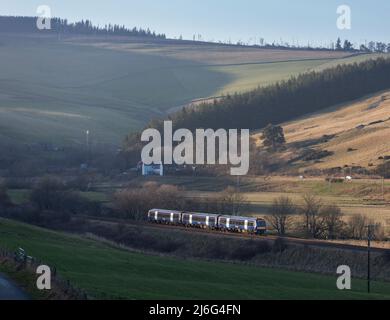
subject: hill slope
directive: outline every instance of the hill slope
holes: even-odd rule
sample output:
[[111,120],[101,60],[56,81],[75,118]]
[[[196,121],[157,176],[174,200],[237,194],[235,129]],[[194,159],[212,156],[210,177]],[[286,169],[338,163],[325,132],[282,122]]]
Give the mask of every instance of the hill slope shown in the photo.
[[143,40],[128,38],[105,38],[73,37],[58,39],[52,36],[0,34],[0,132],[0,143],[41,143],[65,144],[84,143],[86,129],[91,130],[91,138],[94,142],[120,144],[124,136],[132,129],[139,129],[152,118],[165,116],[168,111],[199,98],[214,96],[233,91],[243,91],[297,74],[345,58],[348,54],[341,52],[282,50],[261,49],[174,41]]
[[294,159],[305,148],[312,148],[318,150],[328,150],[334,154],[318,161],[294,161],[293,164],[304,169],[327,169],[344,166],[369,168],[383,163],[379,158],[385,156],[390,156],[390,90],[363,99],[340,106],[333,107],[320,113],[315,113],[287,123],[283,124],[288,147],[287,151],[279,155],[285,159]]
[[[354,280],[353,291],[340,291],[336,289],[334,277],[261,268],[213,262],[191,261],[133,253],[115,248],[99,242],[83,238],[50,231],[7,220],[0,219],[0,246],[13,250],[22,247],[30,254],[56,267],[60,274],[69,279],[76,285],[84,289],[96,298],[159,299],[344,299],[365,299],[365,281]],[[373,283],[373,293],[370,298],[390,298],[390,287],[388,283]]]

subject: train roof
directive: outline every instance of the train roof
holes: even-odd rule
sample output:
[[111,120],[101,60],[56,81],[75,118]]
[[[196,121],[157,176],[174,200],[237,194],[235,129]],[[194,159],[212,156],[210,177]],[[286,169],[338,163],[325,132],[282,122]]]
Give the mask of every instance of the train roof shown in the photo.
[[170,213],[187,214],[205,216],[215,217],[219,216],[221,218],[227,218],[237,220],[246,220],[250,221],[257,220],[265,220],[261,218],[252,217],[236,216],[227,215],[215,214],[198,212],[182,211],[175,210],[161,209],[152,209],[148,211],[150,212],[154,212],[156,211],[164,213]]
[[236,216],[225,215],[221,215],[220,218],[228,218],[236,220],[258,220],[259,218],[252,217]]
[[175,210],[161,209],[152,209],[148,211],[150,212],[154,212],[156,211],[164,213],[183,213],[180,211]]
[[185,214],[196,215],[207,216],[216,217],[220,215],[218,214],[205,213],[197,212],[192,212],[186,211],[182,213]]

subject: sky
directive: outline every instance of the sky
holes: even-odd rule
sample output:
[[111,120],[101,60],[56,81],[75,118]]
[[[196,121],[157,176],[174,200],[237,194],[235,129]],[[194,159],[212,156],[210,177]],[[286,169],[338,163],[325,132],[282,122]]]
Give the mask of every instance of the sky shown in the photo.
[[[107,0],[0,0],[0,15],[22,15],[33,16],[37,15],[37,7],[41,5],[48,5],[51,9],[52,16],[66,18],[71,21],[90,19],[95,24],[103,25],[109,23],[123,24],[129,27],[140,27],[149,28],[159,33],[164,33],[171,38],[183,36],[184,39],[193,39],[194,34],[202,36],[202,40],[211,41],[240,41],[253,44],[259,42],[262,37],[267,43],[278,42],[286,42],[303,45],[326,45],[340,37],[344,39],[348,39],[354,43],[361,43],[372,40],[390,43],[390,0],[377,0],[373,1],[363,0],[274,0],[270,1],[262,0]],[[337,9],[341,5],[349,5],[351,9],[351,30],[338,30],[336,22],[338,18]]]

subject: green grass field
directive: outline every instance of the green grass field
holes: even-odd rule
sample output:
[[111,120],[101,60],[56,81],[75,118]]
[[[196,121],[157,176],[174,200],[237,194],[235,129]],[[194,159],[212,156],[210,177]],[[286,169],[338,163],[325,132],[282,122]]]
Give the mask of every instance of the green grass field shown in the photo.
[[336,289],[336,277],[261,268],[223,263],[188,260],[132,253],[96,241],[46,230],[6,220],[0,218],[0,247],[14,250],[21,246],[31,255],[39,258],[51,265],[55,265],[60,273],[78,287],[85,289],[94,298],[123,299],[369,299],[390,299],[390,283],[374,282],[373,292],[369,297],[365,292],[365,281],[353,280],[352,291],[340,291]]
[[85,143],[85,130],[90,130],[92,143],[109,143],[120,145],[124,137],[129,131],[141,128],[152,118],[164,116],[169,112],[196,99],[217,96],[228,92],[245,91],[329,64],[356,58],[345,58],[346,53],[275,50],[264,50],[252,48],[240,48],[211,45],[207,46],[134,43],[128,49],[125,42],[115,42],[105,46],[89,41],[59,41],[55,38],[41,38],[0,34],[0,143],[52,143],[56,145]]
[[91,131],[91,138],[96,142],[110,142],[118,145],[131,128],[139,128],[152,118],[160,116],[170,107],[184,104],[200,96],[211,95],[216,87],[222,86],[228,82],[222,74],[198,67],[195,63],[182,63],[173,59],[97,48],[63,43],[45,39],[38,40],[13,38],[1,35],[0,66],[2,70],[0,80],[0,137],[2,141],[34,143],[43,141],[57,144],[84,141],[87,128]]
[[228,85],[217,91],[217,95],[222,95],[227,93],[242,92],[251,90],[261,86],[266,86],[282,80],[287,80],[292,76],[311,71],[321,71],[327,68],[331,68],[341,64],[359,63],[368,59],[372,59],[380,57],[389,57],[389,54],[364,54],[351,57],[336,59],[306,59],[295,61],[295,60],[278,62],[278,61],[273,62],[241,64],[224,66],[217,66],[212,68],[212,70],[226,74],[230,76],[231,80]]

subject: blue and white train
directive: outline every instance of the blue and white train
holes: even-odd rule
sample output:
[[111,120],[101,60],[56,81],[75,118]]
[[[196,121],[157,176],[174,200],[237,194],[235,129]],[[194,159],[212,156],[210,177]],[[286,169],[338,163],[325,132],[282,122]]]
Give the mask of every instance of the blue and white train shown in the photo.
[[233,232],[240,232],[254,234],[265,234],[267,229],[266,220],[258,218],[236,216],[201,213],[177,211],[173,210],[153,209],[148,212],[147,217],[148,221],[151,222],[163,224],[180,225],[188,227],[200,228]]

